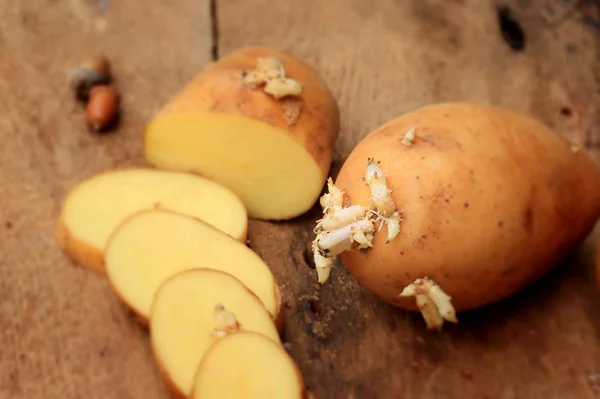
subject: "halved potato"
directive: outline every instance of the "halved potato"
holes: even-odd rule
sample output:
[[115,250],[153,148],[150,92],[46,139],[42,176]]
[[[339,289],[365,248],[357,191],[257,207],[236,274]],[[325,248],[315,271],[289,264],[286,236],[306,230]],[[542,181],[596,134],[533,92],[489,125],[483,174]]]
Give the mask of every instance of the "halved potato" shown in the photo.
[[176,274],[164,282],[157,292],[153,302],[150,321],[150,332],[152,348],[157,363],[165,379],[176,393],[187,397],[191,394],[195,373],[205,353],[215,341],[231,333],[236,333],[242,329],[262,334],[280,346],[281,341],[276,328],[269,314],[260,301],[241,281],[227,273],[210,269],[193,269]]
[[191,399],[213,399],[217,398],[238,399],[262,399],[271,398],[302,399],[306,397],[306,393],[301,372],[293,360],[282,347],[262,335],[251,332],[239,332],[227,336],[214,343],[206,353],[195,375],[194,386]]
[[318,198],[329,171],[334,147],[339,131],[340,117],[336,100],[322,79],[313,68],[292,56],[274,49],[261,47],[249,47],[236,50],[208,66],[191,81],[149,121],[144,136],[144,154],[148,163],[161,169],[196,172],[232,189],[243,201],[251,217],[270,220],[289,219],[309,211]]
[[207,179],[191,174],[140,168],[124,168],[101,173],[84,180],[71,190],[65,200],[61,211],[57,234],[57,238],[62,249],[76,262],[98,272],[104,273],[104,251],[109,236],[124,219],[139,211],[154,208],[166,209],[198,218],[240,241],[245,241],[247,234],[247,212],[239,198],[227,188]]
[[275,318],[279,315],[280,303],[279,289],[269,268],[259,256],[248,247],[215,228],[197,219],[170,211],[155,209],[137,213],[124,221],[114,232],[108,242],[105,254],[107,275],[117,295],[138,315],[145,321],[149,318],[153,298],[157,290],[166,279],[184,270],[206,267],[227,272],[240,279],[261,301],[269,313]]

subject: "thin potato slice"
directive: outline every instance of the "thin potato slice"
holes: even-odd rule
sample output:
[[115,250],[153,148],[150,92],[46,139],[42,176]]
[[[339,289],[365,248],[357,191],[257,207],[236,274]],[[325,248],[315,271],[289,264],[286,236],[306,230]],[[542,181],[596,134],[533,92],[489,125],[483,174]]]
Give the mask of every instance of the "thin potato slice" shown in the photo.
[[206,267],[227,272],[238,278],[260,299],[267,310],[274,318],[279,315],[280,305],[279,291],[274,278],[269,268],[259,256],[245,245],[200,220],[169,211],[161,210],[151,210],[140,212],[130,217],[115,230],[108,242],[105,255],[107,275],[116,293],[134,312],[144,320],[149,318],[153,298],[160,285],[170,276],[189,269]]
[[216,398],[239,399],[262,399],[271,398],[300,399],[305,398],[306,393],[301,372],[291,357],[287,354],[283,348],[264,336],[251,332],[240,332],[225,337],[214,343],[206,353],[195,375],[194,386],[191,399],[212,399]]
[[176,393],[187,397],[192,391],[194,376],[199,364],[205,353],[215,341],[224,335],[240,330],[260,333],[277,344],[281,345],[278,332],[269,314],[260,301],[241,281],[227,273],[210,269],[192,269],[175,275],[164,282],[156,293],[151,312],[150,325],[151,342],[154,355],[164,377]]
[[245,241],[247,233],[247,213],[243,204],[237,196],[227,188],[205,178],[191,174],[140,168],[127,168],[108,171],[88,178],[71,190],[64,202],[59,221],[57,236],[60,246],[75,262],[98,272],[104,273],[104,250],[109,236],[124,219],[139,211],[155,208],[166,209],[198,218],[240,241]]

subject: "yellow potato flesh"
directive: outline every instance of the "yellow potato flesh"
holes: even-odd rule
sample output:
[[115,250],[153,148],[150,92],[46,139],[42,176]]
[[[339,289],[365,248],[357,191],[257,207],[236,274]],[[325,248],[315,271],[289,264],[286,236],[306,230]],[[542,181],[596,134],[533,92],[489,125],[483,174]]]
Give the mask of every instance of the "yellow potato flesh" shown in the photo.
[[222,304],[226,310],[233,313],[244,330],[259,333],[276,343],[281,344],[277,330],[270,316],[258,298],[254,295],[237,279],[226,273],[208,269],[196,269],[180,273],[167,280],[157,292],[152,309],[150,323],[150,332],[153,351],[160,368],[171,387],[186,398],[192,391],[194,376],[205,353],[218,338],[211,334],[215,327],[215,305]]
[[114,233],[108,243],[105,254],[107,275],[113,287],[123,301],[144,319],[148,319],[153,298],[158,288],[170,276],[188,269],[205,267],[228,272],[241,280],[262,302],[271,315],[276,316],[278,312],[278,291],[275,280],[268,267],[259,256],[246,246],[200,220],[165,210],[152,210],[141,212],[126,220]]
[[253,333],[241,332],[226,337],[216,342],[206,354],[198,369],[194,382],[192,399],[210,399],[217,398],[240,399],[257,399],[274,398],[299,399],[303,397],[304,386],[300,372],[291,358],[282,348],[263,336]]
[[244,206],[240,199],[228,189],[207,179],[190,174],[139,168],[132,168],[105,172],[87,179],[70,192],[63,206],[59,229],[59,240],[64,249],[79,263],[99,271],[103,270],[102,257],[109,236],[122,221],[136,212],[154,208],[166,209],[198,218],[238,240],[245,240],[247,231],[247,214]]
[[145,154],[148,162],[162,169],[196,172],[229,188],[239,196],[244,203],[250,216],[255,218],[279,220],[294,217],[309,210],[318,197],[322,188],[323,180],[321,169],[313,157],[288,133],[270,125],[247,117],[211,112],[193,112],[160,116],[149,124],[145,139]]

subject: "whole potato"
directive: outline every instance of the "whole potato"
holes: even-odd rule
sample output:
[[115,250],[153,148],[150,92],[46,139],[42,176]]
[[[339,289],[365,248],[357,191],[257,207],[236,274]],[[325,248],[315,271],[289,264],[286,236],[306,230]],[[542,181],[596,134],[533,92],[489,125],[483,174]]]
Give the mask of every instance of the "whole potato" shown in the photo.
[[372,248],[345,250],[340,255],[341,260],[362,286],[391,304],[408,310],[417,310],[415,298],[398,295],[418,278],[429,278],[449,296],[456,312],[480,307],[507,297],[545,273],[590,232],[600,214],[600,173],[589,157],[544,125],[530,118],[504,109],[467,103],[446,103],[428,106],[406,114],[376,129],[358,144],[344,163],[334,184],[345,193],[343,206],[356,205],[369,206],[372,194],[364,178],[369,157],[373,159],[383,173],[402,220],[398,235],[387,243],[385,229],[375,230]]

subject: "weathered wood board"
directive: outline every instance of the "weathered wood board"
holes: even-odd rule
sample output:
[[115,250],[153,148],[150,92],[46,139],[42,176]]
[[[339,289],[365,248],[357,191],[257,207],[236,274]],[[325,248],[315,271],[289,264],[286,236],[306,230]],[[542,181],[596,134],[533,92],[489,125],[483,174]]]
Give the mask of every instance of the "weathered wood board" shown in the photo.
[[[73,267],[60,252],[54,237],[57,216],[66,191],[84,177],[106,169],[143,163],[141,136],[142,126],[155,110],[210,60],[210,30],[208,2],[195,0],[179,1],[175,8],[170,1],[138,2],[39,1],[1,0],[0,6],[0,195],[0,398],[134,398],[155,399],[168,397],[153,363],[147,335],[116,300],[105,279],[78,267]],[[112,62],[116,84],[122,95],[122,123],[117,131],[100,137],[87,131],[83,108],[74,101],[66,83],[68,71],[90,55],[104,51]]]
[[[594,6],[586,5],[567,14],[571,2],[533,0],[496,2],[472,0],[352,1],[216,0],[197,0],[138,2],[59,0],[44,2],[0,0],[0,137],[2,141],[0,171],[0,398],[160,398],[169,397],[154,364],[146,333],[115,298],[104,278],[69,263],[53,239],[56,220],[63,196],[75,183],[97,171],[128,165],[142,165],[141,134],[146,119],[212,58],[244,45],[270,45],[287,51],[316,66],[330,86],[341,106],[342,124],[333,175],[356,143],[378,125],[408,110],[437,101],[468,100],[504,106],[536,116],[583,146],[600,161],[600,111],[600,32],[590,20]],[[600,398],[600,294],[593,282],[594,245],[600,241],[600,227],[555,271],[511,299],[461,316],[459,325],[446,325],[442,333],[427,331],[420,316],[392,308],[359,287],[340,263],[333,272],[326,286],[317,285],[309,254],[312,226],[319,213],[317,208],[295,220],[279,223],[250,221],[250,246],[271,266],[282,288],[287,314],[285,338],[310,388],[322,398]],[[65,82],[67,70],[98,50],[110,56],[123,98],[123,118],[116,132],[99,136],[87,132],[82,108],[73,101]],[[504,37],[499,22],[498,6],[507,4],[525,35],[520,39],[516,28],[504,19]]]

